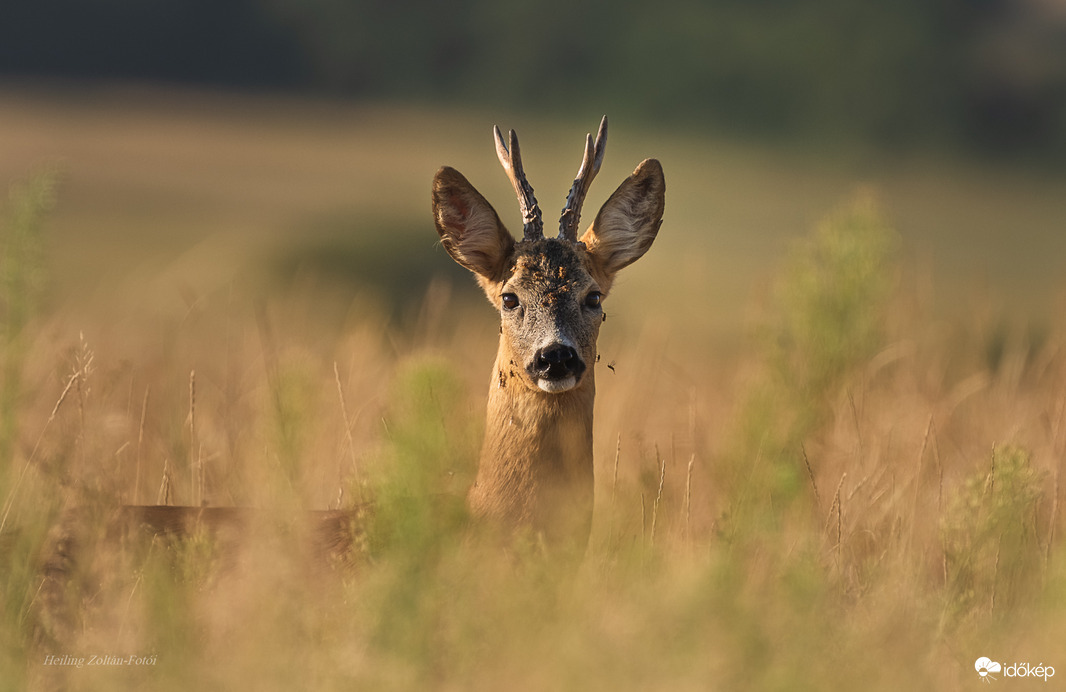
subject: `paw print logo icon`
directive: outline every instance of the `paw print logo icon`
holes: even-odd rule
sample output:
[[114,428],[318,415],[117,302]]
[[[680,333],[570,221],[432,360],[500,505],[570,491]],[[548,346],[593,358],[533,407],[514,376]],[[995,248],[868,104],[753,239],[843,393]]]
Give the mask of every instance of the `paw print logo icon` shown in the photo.
[[976,671],[984,682],[996,679],[992,674],[1001,672],[1002,668],[1001,664],[986,657],[982,657],[977,659],[974,665]]

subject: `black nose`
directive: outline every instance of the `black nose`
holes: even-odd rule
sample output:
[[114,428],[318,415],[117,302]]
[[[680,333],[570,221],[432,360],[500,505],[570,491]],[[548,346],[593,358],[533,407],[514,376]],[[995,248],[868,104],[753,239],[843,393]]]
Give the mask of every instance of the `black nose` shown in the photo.
[[538,351],[534,360],[534,370],[536,375],[549,379],[562,379],[569,376],[580,377],[586,366],[574,348],[566,345],[556,343]]

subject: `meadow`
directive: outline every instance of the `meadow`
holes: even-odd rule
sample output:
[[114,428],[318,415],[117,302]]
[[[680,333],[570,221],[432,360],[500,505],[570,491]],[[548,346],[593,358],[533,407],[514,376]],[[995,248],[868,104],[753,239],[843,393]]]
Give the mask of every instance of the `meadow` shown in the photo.
[[[506,553],[469,540],[456,503],[423,498],[462,497],[475,464],[498,322],[471,280],[439,247],[429,211],[429,181],[442,163],[461,169],[515,231],[519,225],[511,191],[490,147],[493,123],[520,131],[527,171],[545,210],[560,206],[579,161],[582,136],[601,115],[528,123],[517,113],[443,111],[396,103],[360,105],[119,88],[92,92],[0,91],[0,181],[11,185],[0,215],[0,501],[0,689],[63,683],[71,689],[294,689],[974,689],[977,658],[1058,669],[1047,690],[1066,680],[1066,573],[1062,561],[1062,471],[1066,442],[1066,325],[1060,317],[1066,252],[1066,178],[1051,173],[929,155],[775,148],[692,133],[638,130],[614,119],[606,160],[586,206],[595,209],[642,158],[659,157],[667,176],[667,216],[649,255],[623,272],[605,307],[596,410],[596,516],[588,555],[577,573],[563,573],[532,550]],[[370,501],[379,509],[358,564],[308,575],[292,536],[280,530],[233,570],[207,538],[124,557],[67,594],[78,624],[64,642],[41,637],[40,553],[64,509],[76,505],[100,516],[120,502],[315,509],[347,507]],[[1006,688],[1039,685],[993,673]]]

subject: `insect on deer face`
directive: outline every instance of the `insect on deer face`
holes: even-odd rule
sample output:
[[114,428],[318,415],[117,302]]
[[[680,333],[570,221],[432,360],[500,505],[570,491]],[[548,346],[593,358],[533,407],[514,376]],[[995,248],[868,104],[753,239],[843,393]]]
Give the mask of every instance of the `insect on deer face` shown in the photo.
[[540,209],[523,171],[517,137],[511,130],[509,148],[497,127],[495,131],[498,156],[518,195],[524,226],[523,240],[516,242],[500,221],[497,212],[457,170],[445,166],[434,176],[433,205],[436,226],[445,249],[459,264],[472,271],[501,316],[500,386],[508,386],[514,379],[531,389],[552,394],[566,392],[581,386],[596,358],[596,340],[604,315],[602,306],[617,272],[643,255],[649,249],[660,227],[664,208],[665,183],[660,163],[652,158],[641,163],[604,204],[591,227],[577,240],[577,230],[582,202],[603,160],[607,122],[604,117],[595,141],[588,135],[585,156],[562,211],[559,238],[544,238]]

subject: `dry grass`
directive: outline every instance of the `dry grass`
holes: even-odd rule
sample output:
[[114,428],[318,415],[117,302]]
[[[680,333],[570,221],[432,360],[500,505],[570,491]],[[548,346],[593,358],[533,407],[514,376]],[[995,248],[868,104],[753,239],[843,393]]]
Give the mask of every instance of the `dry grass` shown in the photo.
[[[1039,332],[1007,326],[981,299],[946,316],[912,277],[905,247],[874,205],[864,202],[829,216],[792,254],[748,336],[706,317],[704,266],[678,264],[682,292],[658,285],[647,292],[670,309],[648,310],[643,292],[681,255],[699,263],[713,239],[699,239],[685,189],[699,165],[686,157],[662,245],[623,275],[623,288],[610,298],[597,377],[597,513],[589,554],[577,574],[560,574],[532,548],[505,555],[466,538],[461,509],[446,498],[461,495],[476,456],[489,365],[497,338],[492,313],[478,297],[432,283],[407,308],[383,301],[379,290],[344,288],[303,272],[273,291],[231,267],[221,284],[198,283],[194,276],[178,300],[124,298],[121,313],[84,300],[37,310],[17,328],[20,349],[5,348],[6,372],[18,371],[18,385],[3,409],[4,427],[14,433],[0,480],[4,506],[0,686],[18,689],[58,674],[73,689],[967,689],[979,683],[972,662],[979,656],[1063,667],[1062,460],[1066,451],[1066,334],[1056,320]],[[155,502],[163,483],[172,502],[281,508],[350,506],[370,497],[383,509],[367,537],[366,561],[325,575],[304,568],[297,537],[281,525],[229,566],[210,537],[97,558],[105,575],[92,570],[65,596],[79,626],[67,640],[33,642],[41,609],[36,558],[62,508],[73,503],[101,516],[117,502]],[[336,202],[328,191],[290,203],[250,183],[233,192],[242,206],[261,194],[267,207],[249,212],[249,227],[274,213]],[[44,665],[45,656],[151,656],[151,664],[73,667]],[[440,158],[458,164],[469,158],[405,151],[408,164],[432,172]],[[350,173],[339,154],[320,173],[337,185]],[[220,147],[242,136],[209,119]],[[72,205],[99,179],[71,182]],[[389,207],[407,198],[396,188],[379,202]],[[177,229],[189,222],[166,212],[160,222]]]

